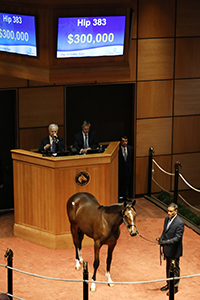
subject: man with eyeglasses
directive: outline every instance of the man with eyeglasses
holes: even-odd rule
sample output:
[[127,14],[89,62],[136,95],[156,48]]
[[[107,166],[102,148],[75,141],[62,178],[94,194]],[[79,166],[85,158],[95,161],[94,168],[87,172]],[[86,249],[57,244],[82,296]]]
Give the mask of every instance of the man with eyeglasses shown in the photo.
[[[166,261],[166,277],[169,278],[169,274],[170,266],[171,261],[174,260],[175,262],[174,277],[180,277],[180,269],[179,265],[180,257],[182,256],[183,252],[182,239],[184,231],[184,223],[181,218],[177,215],[178,210],[178,206],[174,203],[171,203],[168,207],[168,214],[165,219],[164,224],[164,228],[161,236],[159,240],[159,245],[163,246],[163,251]],[[178,293],[178,287],[179,279],[177,279],[174,284],[175,288],[174,293]],[[169,288],[169,283],[168,281],[166,285],[161,288],[161,291],[167,291]],[[168,292],[167,295],[169,295]]]

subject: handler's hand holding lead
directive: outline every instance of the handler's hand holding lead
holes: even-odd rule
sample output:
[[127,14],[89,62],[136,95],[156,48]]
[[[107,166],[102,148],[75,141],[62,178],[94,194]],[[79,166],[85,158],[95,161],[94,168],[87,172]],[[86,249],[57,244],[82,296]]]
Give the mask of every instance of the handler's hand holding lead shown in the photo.
[[159,239],[158,243],[159,241],[159,245],[163,246],[167,244],[167,241],[165,240]]

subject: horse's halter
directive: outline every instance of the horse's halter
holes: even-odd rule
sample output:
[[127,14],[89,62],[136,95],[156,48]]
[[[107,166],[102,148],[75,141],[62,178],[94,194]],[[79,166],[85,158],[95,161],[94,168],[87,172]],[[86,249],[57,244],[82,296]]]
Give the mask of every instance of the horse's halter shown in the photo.
[[[127,205],[129,206],[126,206],[124,210],[122,212],[122,218],[124,223],[129,231],[131,235],[134,235],[138,234],[137,228],[135,224],[134,224],[132,219],[132,223],[130,224],[128,224],[128,222],[126,220],[125,212],[128,211],[126,210],[131,208],[135,211],[133,207],[131,205]],[[130,231],[131,226],[132,227],[135,227],[136,229],[136,233],[134,234]]]

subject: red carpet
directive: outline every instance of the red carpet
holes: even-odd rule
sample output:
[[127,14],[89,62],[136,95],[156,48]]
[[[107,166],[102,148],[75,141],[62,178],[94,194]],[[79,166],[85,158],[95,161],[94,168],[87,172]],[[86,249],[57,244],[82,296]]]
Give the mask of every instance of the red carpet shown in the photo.
[[[12,232],[13,218],[12,214],[0,215],[0,236],[1,240],[0,249],[0,263],[6,265],[7,263],[4,259],[4,255],[7,248],[11,248],[14,252],[13,267],[17,269],[32,273],[49,277],[53,277],[67,279],[78,279],[82,280],[83,276],[82,270],[77,272],[75,269],[74,249],[60,250],[51,250],[14,237]],[[159,246],[145,240],[138,236],[134,237],[130,236],[124,224],[121,224],[121,235],[114,251],[111,269],[111,277],[114,282],[133,282],[163,279],[165,278],[165,260],[160,267],[159,252]],[[83,283],[64,282],[42,279],[14,272],[13,277],[13,294],[16,296],[26,300],[55,300],[68,299],[79,300],[83,299]],[[159,290],[166,282],[124,285],[117,285],[110,287],[104,284],[97,284],[97,292],[89,292],[89,300],[111,299],[158,300],[169,299],[165,292]],[[160,235],[163,227],[165,212],[147,200],[142,198],[138,199],[135,207],[137,211],[137,228],[141,235],[148,239],[153,240]],[[199,259],[200,243],[200,236],[186,226],[183,240],[184,254],[180,261],[181,270],[181,276],[196,274],[200,274],[200,263]],[[179,286],[179,292],[175,295],[175,299],[180,300],[198,300],[200,289],[200,277],[193,277],[195,278],[181,279]],[[101,248],[100,257],[100,266],[97,273],[97,281],[106,281],[105,272],[107,246]],[[89,272],[89,279],[91,279],[93,270],[93,246],[83,248],[83,259],[88,262]],[[0,267],[0,290],[7,292],[7,269]]]

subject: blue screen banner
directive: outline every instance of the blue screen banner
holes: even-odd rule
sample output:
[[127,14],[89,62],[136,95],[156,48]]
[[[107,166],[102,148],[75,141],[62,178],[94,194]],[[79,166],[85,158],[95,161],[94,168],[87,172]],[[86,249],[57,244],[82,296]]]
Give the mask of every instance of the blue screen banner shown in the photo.
[[125,28],[126,18],[125,16],[107,16],[101,17],[66,17],[58,18],[58,25],[57,48],[57,58],[78,57],[87,57],[110,56],[114,56],[123,55],[124,49]]
[[29,16],[16,14],[0,13],[0,51],[2,51],[20,54],[33,56],[37,56],[36,39],[35,16]]

